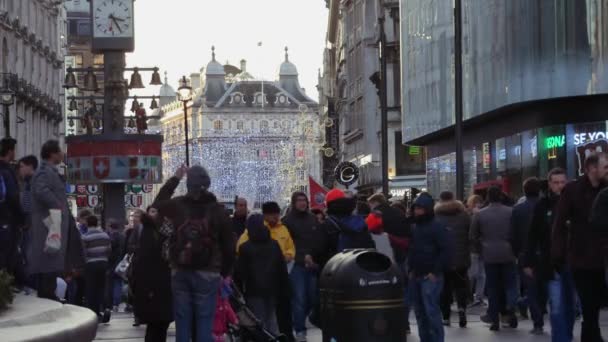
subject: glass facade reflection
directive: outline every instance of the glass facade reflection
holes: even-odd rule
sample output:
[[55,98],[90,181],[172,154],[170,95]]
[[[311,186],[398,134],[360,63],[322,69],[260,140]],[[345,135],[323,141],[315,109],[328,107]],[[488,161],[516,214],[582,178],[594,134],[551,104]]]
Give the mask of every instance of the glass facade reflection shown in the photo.
[[[608,0],[463,0],[463,91],[465,120],[509,104],[531,100],[567,96],[604,93],[608,92],[608,6]],[[444,0],[401,0],[402,33],[402,90],[405,142],[454,124],[454,53],[453,2]]]

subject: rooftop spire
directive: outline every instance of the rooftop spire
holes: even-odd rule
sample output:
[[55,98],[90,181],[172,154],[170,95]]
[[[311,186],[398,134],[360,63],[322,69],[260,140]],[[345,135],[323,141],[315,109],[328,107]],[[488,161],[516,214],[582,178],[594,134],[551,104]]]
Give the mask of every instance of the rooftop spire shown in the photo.
[[288,52],[289,50],[287,46],[285,48],[285,61],[288,62],[289,62],[289,54]]
[[165,78],[164,76],[164,84],[168,84],[168,73],[166,70],[164,73]]
[[214,61],[216,60],[215,57],[216,59],[215,54],[215,46],[212,46],[212,60]]

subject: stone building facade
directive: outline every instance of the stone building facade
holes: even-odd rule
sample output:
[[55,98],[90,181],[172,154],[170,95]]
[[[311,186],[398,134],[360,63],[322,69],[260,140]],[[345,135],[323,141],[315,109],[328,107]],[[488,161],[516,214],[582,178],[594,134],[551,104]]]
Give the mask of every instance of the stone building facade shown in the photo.
[[[62,87],[64,72],[63,68],[66,40],[66,10],[63,1],[43,0],[0,0],[0,67],[3,77],[1,86],[15,92],[15,103],[9,107],[10,126],[10,135],[18,140],[17,155],[38,154],[42,143],[50,138],[59,139],[64,131],[59,123],[63,120],[62,109]],[[0,136],[6,136],[6,129],[0,126]]]
[[327,47],[324,53],[324,67],[319,79],[320,104],[324,112],[335,121],[337,126],[327,130],[327,140],[332,141],[339,152],[330,158],[324,158],[324,184],[329,187],[333,185],[333,168],[338,161],[351,161],[360,167],[361,178],[355,186],[361,195],[369,195],[381,189],[381,115],[379,94],[380,80],[380,66],[379,49],[380,29],[378,17],[385,16],[384,28],[386,37],[388,122],[389,166],[390,192],[397,197],[401,197],[410,188],[424,186],[424,166],[420,164],[421,159],[415,154],[411,156],[409,147],[402,145],[401,132],[401,121],[400,34],[399,2],[392,0],[326,0],[329,11],[327,34]]
[[[322,142],[317,102],[308,97],[300,86],[296,66],[290,62],[287,52],[279,71],[278,81],[265,81],[254,79],[247,71],[245,61],[241,61],[240,68],[230,65],[223,65],[216,61],[214,51],[212,60],[200,73],[190,75],[190,81],[195,91],[195,98],[188,105],[191,164],[199,164],[208,168],[212,178],[212,189],[222,202],[232,202],[235,196],[245,196],[255,208],[263,202],[273,200],[285,205],[291,192],[297,190],[309,192],[309,176],[320,180],[320,170]],[[183,103],[177,101],[163,106],[162,130],[165,138],[166,153],[163,159],[165,171],[170,173],[184,161]]]

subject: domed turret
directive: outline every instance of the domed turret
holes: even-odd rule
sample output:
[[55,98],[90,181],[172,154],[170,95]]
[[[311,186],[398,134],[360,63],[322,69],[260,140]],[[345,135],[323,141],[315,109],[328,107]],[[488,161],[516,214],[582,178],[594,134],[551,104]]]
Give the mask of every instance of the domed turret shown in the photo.
[[206,75],[205,90],[204,94],[207,104],[215,104],[222,97],[226,90],[226,83],[224,66],[216,61],[215,51],[215,47],[213,45],[212,50],[212,60],[207,66],[206,71]]
[[167,71],[166,73],[165,71],[165,77],[164,82],[160,89],[159,96],[159,104],[161,107],[172,102],[176,100],[176,92],[168,83]]
[[290,76],[298,76],[298,73],[297,68],[294,64],[289,61],[288,48],[289,47],[285,47],[285,61],[281,64],[279,73],[279,77]]
[[215,47],[213,45],[212,50],[212,61],[209,62],[206,69],[206,75],[209,76],[225,76],[225,72],[224,67],[223,65],[216,61],[215,51]]
[[293,63],[289,61],[288,47],[285,47],[285,61],[281,64],[279,72],[279,84],[281,88],[282,88],[293,96],[299,101],[306,103],[314,101],[307,96],[304,92],[299,83],[298,73],[297,68]]

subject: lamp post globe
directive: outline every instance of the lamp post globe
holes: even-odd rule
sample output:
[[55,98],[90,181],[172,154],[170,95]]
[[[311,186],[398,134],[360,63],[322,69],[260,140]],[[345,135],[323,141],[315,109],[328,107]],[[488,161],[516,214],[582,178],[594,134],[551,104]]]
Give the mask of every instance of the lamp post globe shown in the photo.
[[188,79],[187,81],[186,76],[183,76],[179,83],[180,83],[180,85],[178,89],[178,93],[180,100],[180,101],[185,102],[190,101],[192,98],[192,88],[189,84]]
[[185,76],[183,76],[180,81],[180,85],[178,89],[178,94],[180,99],[183,103],[184,109],[184,124],[185,146],[185,159],[186,157],[185,163],[188,168],[190,166],[189,145],[189,131],[188,122],[187,107],[187,103],[192,100],[193,95],[192,94],[192,88],[189,84]]

